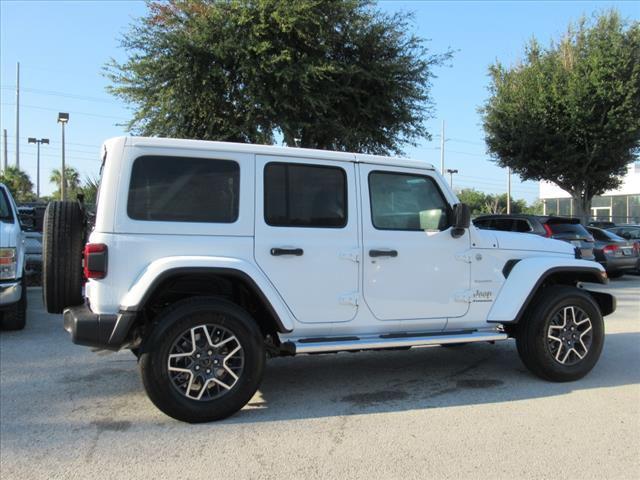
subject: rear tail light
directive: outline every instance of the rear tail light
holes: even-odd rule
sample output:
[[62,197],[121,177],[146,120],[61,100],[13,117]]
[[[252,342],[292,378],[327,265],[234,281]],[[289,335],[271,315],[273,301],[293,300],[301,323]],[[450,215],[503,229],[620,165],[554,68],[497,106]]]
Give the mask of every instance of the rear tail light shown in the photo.
[[546,233],[545,237],[551,238],[553,234],[553,232],[549,225],[547,224],[543,224],[544,229]]
[[622,256],[622,252],[620,248],[616,245],[606,245],[603,249],[603,251],[605,255],[616,256]]
[[106,244],[94,244],[90,243],[85,245],[84,254],[84,275],[86,279],[101,279],[106,277],[107,273],[107,254],[108,250]]
[[12,247],[13,248],[0,248],[0,280],[11,280],[16,278],[17,266],[16,249]]

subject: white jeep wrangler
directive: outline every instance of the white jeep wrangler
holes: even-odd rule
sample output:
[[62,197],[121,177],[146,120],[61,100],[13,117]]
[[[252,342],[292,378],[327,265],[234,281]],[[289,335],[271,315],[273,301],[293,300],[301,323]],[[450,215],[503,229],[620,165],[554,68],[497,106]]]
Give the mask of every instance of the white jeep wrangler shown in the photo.
[[89,230],[82,202],[54,202],[46,209],[44,235],[44,295],[48,312],[64,312],[64,325],[75,343],[105,349],[131,349],[139,358],[144,386],[152,402],[165,413],[182,421],[201,422],[224,418],[245,406],[260,385],[267,356],[288,355],[499,341],[514,337],[521,360],[534,374],[552,381],[578,380],[593,368],[602,350],[604,335],[603,316],[615,311],[615,297],[584,289],[581,282],[606,283],[606,273],[598,263],[579,259],[579,250],[564,242],[529,235],[475,229],[468,211],[432,166],[424,162],[349,153],[188,140],[120,137],[105,142],[95,225]]

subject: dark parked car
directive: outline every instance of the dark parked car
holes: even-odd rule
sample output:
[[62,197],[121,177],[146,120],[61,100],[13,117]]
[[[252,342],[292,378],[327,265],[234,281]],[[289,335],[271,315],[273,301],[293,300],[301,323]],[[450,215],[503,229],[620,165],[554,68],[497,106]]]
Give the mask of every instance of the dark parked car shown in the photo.
[[589,260],[595,260],[593,252],[594,240],[591,234],[580,223],[578,219],[562,217],[514,214],[506,215],[484,215],[476,218],[472,221],[476,227],[483,229],[530,233],[550,238],[566,241],[577,247],[582,258]]
[[46,205],[38,204],[33,204],[19,205],[18,210],[24,234],[25,244],[25,271],[30,285],[39,284],[42,270],[42,236],[43,218]]
[[602,221],[597,220],[593,221],[590,221],[587,225],[587,226],[600,228],[603,229],[608,229],[616,226],[617,225],[613,222],[609,221]]
[[639,264],[640,252],[638,248],[638,244],[623,238],[609,231],[593,227],[587,227],[587,230],[593,235],[595,242],[594,253],[597,261],[603,265],[609,276],[613,278],[621,276],[625,273],[637,270]]
[[626,225],[618,225],[611,228],[607,228],[607,230],[615,234],[628,240],[640,241],[640,225],[635,225],[630,224]]

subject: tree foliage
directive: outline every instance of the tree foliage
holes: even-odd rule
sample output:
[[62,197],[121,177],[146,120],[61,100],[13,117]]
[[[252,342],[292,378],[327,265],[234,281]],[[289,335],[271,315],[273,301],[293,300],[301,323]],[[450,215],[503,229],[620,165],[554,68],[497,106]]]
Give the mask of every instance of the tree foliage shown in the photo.
[[0,173],[0,183],[4,183],[11,193],[17,203],[30,202],[35,200],[36,196],[33,190],[33,185],[27,173],[14,166],[7,166],[6,170]]
[[640,148],[640,23],[626,22],[613,10],[588,21],[584,19],[571,26],[560,41],[544,48],[533,38],[526,48],[524,61],[508,69],[498,62],[490,68],[491,80],[490,97],[481,110],[488,149],[501,167],[509,167],[524,180],[546,180],[554,183],[571,194],[580,208],[583,218],[590,214],[591,198],[619,185],[629,163],[634,160]]
[[[74,167],[69,166],[65,167],[66,191],[66,198],[69,200],[75,200],[78,193],[83,193],[80,183],[80,174]],[[50,198],[54,200],[61,200],[61,194],[60,188],[61,184],[61,172],[59,169],[55,169],[51,172],[49,181],[58,188],[53,193]]]
[[[483,214],[504,214],[507,210],[507,194],[486,194],[471,188],[466,188],[457,192],[458,199],[469,206],[472,215],[475,216]],[[530,205],[523,199],[515,199],[511,197],[511,213],[516,214],[542,214],[542,204],[538,201]]]
[[172,0],[168,2],[148,2],[149,14],[136,21],[121,42],[130,56],[123,64],[111,59],[105,71],[112,82],[109,91],[131,104],[134,112],[127,128],[136,134],[271,144],[279,134],[288,145],[376,153],[399,153],[404,145],[429,136],[422,121],[431,116],[433,106],[430,91],[434,68],[447,63],[452,53],[430,54],[424,41],[409,33],[410,16],[406,14],[387,15],[375,9],[369,0],[299,0],[288,2],[277,0]]

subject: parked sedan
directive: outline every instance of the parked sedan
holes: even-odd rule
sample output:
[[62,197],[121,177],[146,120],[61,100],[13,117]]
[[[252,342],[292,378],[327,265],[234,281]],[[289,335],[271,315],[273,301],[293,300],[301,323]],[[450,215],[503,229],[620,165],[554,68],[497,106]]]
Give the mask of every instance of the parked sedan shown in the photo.
[[594,253],[597,261],[602,264],[606,270],[608,275],[613,278],[621,276],[625,273],[633,271],[639,268],[640,254],[638,244],[623,238],[609,231],[593,227],[587,227],[587,229],[593,236],[595,240]]
[[476,227],[483,229],[530,233],[565,241],[575,246],[580,257],[589,260],[595,260],[593,252],[594,240],[590,233],[581,225],[578,219],[562,217],[515,214],[498,215],[484,215],[476,218],[472,221]]

